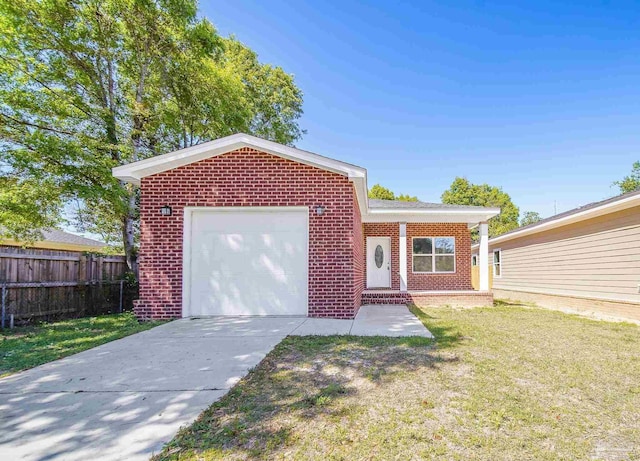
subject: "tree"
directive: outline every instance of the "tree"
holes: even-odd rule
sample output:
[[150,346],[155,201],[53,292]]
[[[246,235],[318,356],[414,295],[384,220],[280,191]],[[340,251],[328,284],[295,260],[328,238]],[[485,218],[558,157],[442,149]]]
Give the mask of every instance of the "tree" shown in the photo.
[[22,181],[18,178],[0,177],[0,238],[16,238],[18,235],[20,240],[27,242],[33,242],[41,237],[40,229],[52,227],[59,222],[59,210],[57,204],[57,199],[59,192],[53,184],[49,184],[42,186],[29,181]]
[[[110,168],[238,132],[247,132],[289,145],[304,134],[296,123],[302,112],[302,95],[291,76],[279,68],[259,63],[256,54],[235,39],[221,37],[209,21],[197,18],[197,0],[113,0],[70,2],[43,0],[0,0],[0,177],[13,182],[14,196],[34,197],[43,192],[49,208],[60,210],[63,204],[72,200],[79,203],[78,222],[85,229],[100,233],[108,241],[122,241],[129,268],[137,270],[136,246],[138,188],[113,179]],[[55,219],[25,210],[20,219],[33,222],[33,227],[55,223]],[[28,226],[0,222],[17,237]],[[11,220],[5,213],[1,219]]]
[[406,194],[402,194],[397,196],[389,189],[384,187],[379,184],[376,184],[370,188],[368,194],[369,198],[385,200],[394,200],[414,202],[419,200],[414,196],[410,196]]
[[441,199],[444,204],[453,204],[475,206],[496,207],[500,207],[501,211],[499,215],[489,220],[489,237],[495,237],[518,227],[519,209],[512,201],[509,195],[500,188],[486,184],[472,184],[466,178],[456,177],[448,190],[442,194]]
[[621,194],[630,192],[635,191],[640,189],[640,161],[635,161],[632,167],[632,170],[630,175],[624,177],[622,180],[613,182],[613,185],[618,186]]
[[395,197],[396,200],[401,201],[411,202],[415,202],[419,201],[417,197],[415,196],[411,196],[407,194],[401,194]]
[[520,221],[520,226],[525,226],[536,223],[542,219],[539,213],[532,211],[525,211]]
[[384,187],[379,184],[375,184],[375,185],[371,187],[368,194],[369,198],[384,200],[395,200],[395,194],[389,189]]

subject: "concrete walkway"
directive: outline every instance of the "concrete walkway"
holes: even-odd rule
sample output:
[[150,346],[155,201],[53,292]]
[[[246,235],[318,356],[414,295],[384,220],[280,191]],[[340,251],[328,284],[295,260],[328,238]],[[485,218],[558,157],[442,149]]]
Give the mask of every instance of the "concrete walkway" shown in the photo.
[[260,317],[239,318],[223,317],[178,320],[0,380],[0,460],[146,460],[174,436],[180,426],[189,424],[205,409],[223,395],[285,337],[291,334],[357,334],[402,336],[407,335],[429,336],[430,332],[403,306],[364,306],[355,320]]
[[370,336],[389,336],[393,337],[412,336],[420,336],[430,338],[434,337],[419,320],[405,305],[366,305],[361,307],[355,319],[351,320],[308,318],[297,328],[293,331],[292,335],[302,336],[309,335],[347,335]]

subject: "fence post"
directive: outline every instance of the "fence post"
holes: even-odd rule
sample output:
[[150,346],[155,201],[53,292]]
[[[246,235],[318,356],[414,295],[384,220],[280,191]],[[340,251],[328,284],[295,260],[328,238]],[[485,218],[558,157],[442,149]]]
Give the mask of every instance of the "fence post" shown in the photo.
[[2,283],[1,304],[1,326],[4,330],[5,327],[6,311],[6,300],[7,288],[6,283]]
[[87,280],[87,255],[85,254],[81,254],[79,258],[78,269],[77,281],[82,282]]
[[120,288],[119,307],[119,313],[122,313],[123,311],[123,290],[124,280],[120,280]]

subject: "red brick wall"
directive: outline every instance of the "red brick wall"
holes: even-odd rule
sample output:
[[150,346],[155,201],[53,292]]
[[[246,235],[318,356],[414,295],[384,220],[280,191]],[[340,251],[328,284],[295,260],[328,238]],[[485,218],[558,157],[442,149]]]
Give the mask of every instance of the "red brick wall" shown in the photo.
[[[461,223],[407,223],[407,290],[471,290],[471,239],[467,224]],[[456,272],[452,274],[412,274],[412,237],[455,237],[456,250]],[[392,290],[400,290],[399,265],[399,223],[364,223],[365,237],[372,236],[391,236],[391,259],[392,271],[391,278]]]
[[365,247],[364,240],[364,230],[360,211],[354,191],[354,196],[353,200],[354,204],[353,223],[354,234],[353,243],[354,291],[355,312],[357,313],[361,305],[361,300],[362,292],[365,288],[366,284],[365,275],[365,260],[364,251]]
[[[344,176],[247,148],[239,150],[143,178],[141,188],[140,300],[136,304],[136,314],[142,318],[180,318],[182,311],[182,272],[183,206],[309,206],[309,316],[351,318],[355,315],[354,306],[360,302],[353,288],[358,284],[354,272],[354,255],[358,254],[357,218],[354,211],[355,195],[352,183]],[[159,208],[167,204],[173,208],[173,216],[161,216]],[[315,211],[316,204],[327,207],[324,216],[318,216]]]
[[[466,223],[407,223],[407,267],[408,290],[472,290],[471,279],[471,235]],[[412,237],[455,237],[456,272],[451,274],[413,274],[412,269]]]
[[364,255],[365,259],[365,287],[366,285],[366,257],[367,253],[366,242],[366,237],[391,237],[391,289],[399,290],[400,288],[399,265],[399,223],[364,223],[365,243]]

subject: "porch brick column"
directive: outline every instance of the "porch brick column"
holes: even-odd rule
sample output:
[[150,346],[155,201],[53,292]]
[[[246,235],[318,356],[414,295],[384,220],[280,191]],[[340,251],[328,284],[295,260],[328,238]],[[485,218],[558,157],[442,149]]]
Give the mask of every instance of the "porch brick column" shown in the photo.
[[399,223],[399,267],[400,289],[401,292],[407,292],[407,254],[406,231],[406,223],[402,222],[403,223]]
[[479,233],[480,237],[479,248],[479,287],[480,291],[489,291],[489,278],[488,247],[488,223],[483,222],[479,224]]

